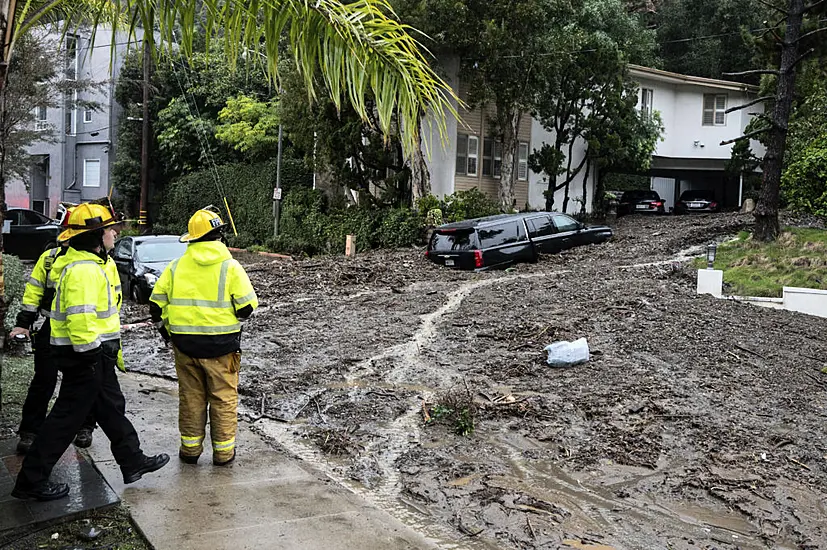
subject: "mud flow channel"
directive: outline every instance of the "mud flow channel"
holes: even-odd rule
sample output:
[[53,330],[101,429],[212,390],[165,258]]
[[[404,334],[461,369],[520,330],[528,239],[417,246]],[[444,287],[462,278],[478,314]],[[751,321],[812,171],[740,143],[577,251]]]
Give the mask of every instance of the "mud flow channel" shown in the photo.
[[[827,376],[821,373],[827,348],[825,320],[695,295],[695,271],[686,263],[694,246],[733,235],[752,221],[747,216],[728,215],[621,219],[613,242],[576,250],[504,272],[474,274],[445,270],[429,264],[418,251],[376,252],[356,257],[277,262],[242,256],[263,306],[244,328],[241,388],[244,412],[261,435],[305,460],[434,540],[440,548],[745,548],[827,548],[827,397]],[[172,356],[148,327],[128,332],[124,349],[138,371],[174,377]],[[584,337],[589,341],[591,361],[568,369],[554,369],[545,364],[545,344]]]

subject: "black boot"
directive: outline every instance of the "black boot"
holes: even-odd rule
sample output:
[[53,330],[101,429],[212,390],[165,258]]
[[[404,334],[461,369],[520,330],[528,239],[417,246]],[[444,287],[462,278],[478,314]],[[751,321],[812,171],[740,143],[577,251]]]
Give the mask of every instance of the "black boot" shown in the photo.
[[187,464],[194,465],[198,462],[200,455],[193,456],[183,455],[179,449],[179,459],[183,462]]
[[234,461],[236,457],[236,453],[234,449],[233,455],[228,459],[224,461],[219,461],[215,460],[215,457],[213,460],[213,464],[217,466],[227,466],[234,462]]
[[69,492],[69,488],[67,484],[61,483],[55,483],[47,480],[28,488],[22,487],[16,484],[10,495],[19,499],[35,499],[41,501],[47,501],[54,500],[66,497]]
[[92,429],[86,427],[82,427],[78,432],[74,441],[74,445],[80,448],[87,448],[91,446],[93,439],[92,433]]
[[142,460],[134,466],[128,467],[121,467],[124,484],[130,484],[140,480],[145,473],[149,473],[158,470],[167,464],[170,459],[167,454],[162,453],[152,457],[144,456]]
[[26,455],[33,442],[36,436],[32,433],[28,432],[20,432],[20,438],[16,448],[16,453],[22,455]]

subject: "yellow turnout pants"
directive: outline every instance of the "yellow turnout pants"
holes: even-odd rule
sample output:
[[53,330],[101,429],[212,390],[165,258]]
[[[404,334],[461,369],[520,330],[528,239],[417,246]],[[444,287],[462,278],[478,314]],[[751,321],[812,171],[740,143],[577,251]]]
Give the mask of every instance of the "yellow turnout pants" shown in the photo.
[[214,460],[222,462],[230,459],[234,454],[237,429],[238,377],[240,361],[240,351],[214,358],[202,359],[189,357],[174,347],[175,364],[179,385],[179,429],[181,436],[180,453],[185,456],[197,456],[201,455],[208,410],[210,421],[210,428]]

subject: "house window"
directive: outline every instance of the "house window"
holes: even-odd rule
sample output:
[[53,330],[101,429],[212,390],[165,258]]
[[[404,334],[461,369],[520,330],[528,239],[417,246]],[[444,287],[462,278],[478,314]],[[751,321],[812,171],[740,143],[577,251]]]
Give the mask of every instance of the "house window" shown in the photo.
[[501,174],[502,156],[502,143],[490,138],[484,139],[483,156],[483,163],[482,174],[485,176],[491,176],[495,178],[500,178]]
[[492,170],[493,150],[493,139],[485,138],[483,144],[483,153],[482,172],[483,176],[492,176],[493,174]]
[[479,154],[479,138],[476,136],[471,136],[464,134],[458,134],[457,139],[456,170],[457,174],[472,176],[477,176],[478,172]]
[[478,172],[479,150],[479,138],[475,136],[468,136],[468,149],[467,170],[466,174],[469,176],[477,176]]
[[705,94],[703,100],[703,120],[702,124],[705,126],[722,126],[726,124],[727,95],[723,94]]
[[455,168],[456,174],[465,174],[466,168],[467,158],[468,136],[464,134],[458,134],[457,139],[456,170]]
[[523,142],[518,144],[517,172],[518,180],[525,181],[528,179],[528,144]]
[[86,109],[88,110],[84,110],[83,118],[83,122],[86,123],[91,123],[92,121],[92,110],[90,109]]
[[502,142],[494,142],[493,159],[493,175],[496,179],[501,177],[502,160]]
[[641,90],[641,106],[640,110],[643,115],[647,116],[651,116],[653,111],[653,89],[643,88]]
[[75,135],[76,131],[77,111],[75,107],[75,98],[67,94],[64,103],[64,130],[67,135]]
[[100,159],[85,159],[84,162],[83,187],[100,187]]
[[32,210],[33,210],[42,214],[45,214],[45,200],[33,200],[32,203]]
[[46,106],[39,106],[35,108],[35,130],[40,131],[48,129],[47,116],[47,110]]
[[76,80],[78,71],[78,37],[74,35],[66,35],[65,42],[65,75],[68,80]]

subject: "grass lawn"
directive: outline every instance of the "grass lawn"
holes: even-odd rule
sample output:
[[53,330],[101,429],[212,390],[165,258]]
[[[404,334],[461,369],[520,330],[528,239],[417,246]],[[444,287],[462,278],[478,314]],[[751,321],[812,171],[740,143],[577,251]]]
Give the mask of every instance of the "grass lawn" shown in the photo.
[[[738,239],[719,246],[714,267],[723,270],[725,293],[742,296],[782,297],[782,286],[802,287],[827,290],[827,231],[816,229],[784,228],[778,240],[772,243],[765,243],[753,241],[750,233],[744,231],[739,234]],[[699,268],[705,267],[706,261],[704,257],[695,261],[695,265]]]
[[33,374],[33,357],[29,355],[21,357],[16,357],[6,352],[2,359],[2,399],[2,412],[0,412],[0,440],[15,437],[20,420],[20,414],[27,392],[29,383]]

